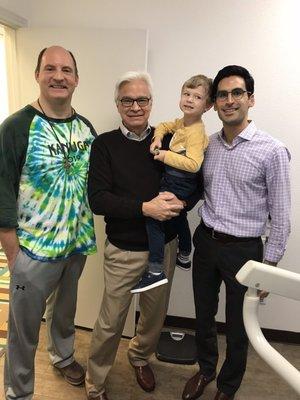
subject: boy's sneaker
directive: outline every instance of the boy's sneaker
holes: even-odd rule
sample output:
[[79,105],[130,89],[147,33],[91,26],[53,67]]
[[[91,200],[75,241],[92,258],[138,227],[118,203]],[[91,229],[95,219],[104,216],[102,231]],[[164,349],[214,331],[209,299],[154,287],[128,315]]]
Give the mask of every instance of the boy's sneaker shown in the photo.
[[140,293],[167,283],[168,283],[168,279],[166,277],[164,272],[161,273],[156,275],[150,272],[145,272],[139,282],[131,289],[131,293]]
[[188,271],[186,270],[190,270],[191,266],[191,261],[188,259],[184,260],[179,256],[181,255],[177,255],[176,262],[176,266],[182,269]]

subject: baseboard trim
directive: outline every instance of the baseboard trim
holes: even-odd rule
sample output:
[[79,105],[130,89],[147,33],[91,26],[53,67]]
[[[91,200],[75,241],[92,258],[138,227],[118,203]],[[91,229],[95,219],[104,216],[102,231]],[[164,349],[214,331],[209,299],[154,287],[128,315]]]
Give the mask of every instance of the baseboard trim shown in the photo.
[[[287,331],[263,328],[262,331],[267,340],[269,341],[285,343],[296,344],[300,344],[300,333],[298,332]],[[195,330],[195,319],[191,318],[173,316],[167,315],[165,321],[164,326],[169,328],[171,327],[178,328]],[[217,322],[217,332],[220,334],[224,334],[226,330],[226,325],[222,322]]]

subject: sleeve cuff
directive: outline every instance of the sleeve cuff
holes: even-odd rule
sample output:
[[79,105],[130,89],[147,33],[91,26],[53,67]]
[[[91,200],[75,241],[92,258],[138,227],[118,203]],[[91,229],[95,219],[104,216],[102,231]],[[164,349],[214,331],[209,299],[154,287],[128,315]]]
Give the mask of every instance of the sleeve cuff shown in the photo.
[[281,259],[284,253],[284,249],[281,249],[274,245],[270,244],[267,243],[266,245],[264,259],[269,261],[271,262],[278,263]]

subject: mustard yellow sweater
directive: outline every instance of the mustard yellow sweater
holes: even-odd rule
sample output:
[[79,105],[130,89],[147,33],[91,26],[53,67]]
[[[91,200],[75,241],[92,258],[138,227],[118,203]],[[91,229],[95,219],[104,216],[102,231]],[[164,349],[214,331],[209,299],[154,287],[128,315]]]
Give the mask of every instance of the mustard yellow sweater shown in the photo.
[[172,167],[182,170],[195,173],[200,169],[204,156],[204,152],[208,145],[208,139],[203,122],[198,122],[186,128],[183,123],[183,118],[173,121],[160,123],[155,130],[154,137],[162,139],[167,133],[171,133],[173,136],[170,142],[169,149],[165,154],[164,163]]

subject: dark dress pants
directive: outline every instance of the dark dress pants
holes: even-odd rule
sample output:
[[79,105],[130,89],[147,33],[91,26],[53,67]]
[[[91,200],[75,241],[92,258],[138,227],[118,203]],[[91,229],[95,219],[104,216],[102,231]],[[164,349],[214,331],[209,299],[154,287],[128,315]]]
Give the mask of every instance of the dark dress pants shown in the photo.
[[226,357],[218,376],[217,381],[218,389],[230,396],[237,391],[241,383],[246,368],[248,341],[244,326],[242,313],[244,296],[247,289],[235,279],[235,275],[248,260],[262,261],[263,253],[263,245],[260,238],[242,242],[223,243],[211,237],[202,227],[198,225],[193,238],[195,249],[193,259],[193,284],[196,315],[196,342],[200,369],[205,376],[211,376],[216,370],[218,359],[218,350],[215,317],[218,307],[220,285],[224,280],[226,291]]

